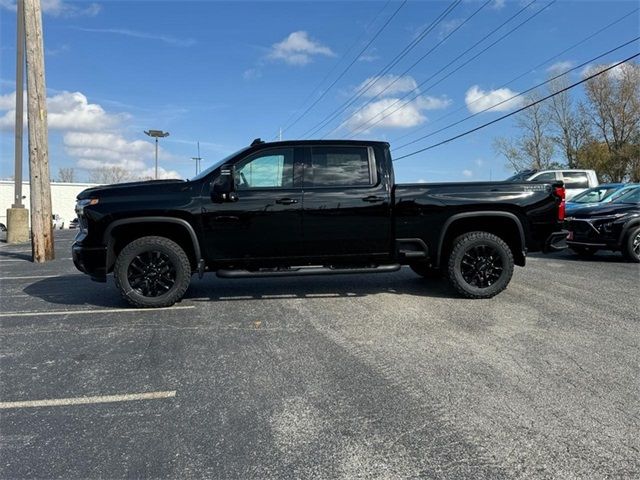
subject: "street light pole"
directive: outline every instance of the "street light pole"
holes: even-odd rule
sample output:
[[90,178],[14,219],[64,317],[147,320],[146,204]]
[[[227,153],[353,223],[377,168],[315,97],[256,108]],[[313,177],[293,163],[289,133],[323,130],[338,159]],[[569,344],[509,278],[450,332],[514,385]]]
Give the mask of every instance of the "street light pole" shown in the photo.
[[150,130],[148,131],[144,131],[145,134],[155,139],[155,179],[158,180],[158,139],[163,138],[169,136],[169,132],[165,132],[161,130]]
[[203,159],[200,157],[200,153],[199,140],[197,143],[197,148],[198,156],[196,157],[192,157],[192,160],[195,160],[196,164],[196,175],[199,173],[200,169],[200,161]]

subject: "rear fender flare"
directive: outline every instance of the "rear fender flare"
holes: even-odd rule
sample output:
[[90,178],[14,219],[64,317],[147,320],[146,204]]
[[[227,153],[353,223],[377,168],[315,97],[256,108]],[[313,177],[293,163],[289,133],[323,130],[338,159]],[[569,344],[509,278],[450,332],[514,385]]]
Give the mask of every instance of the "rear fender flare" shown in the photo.
[[[475,211],[473,212],[466,212],[453,215],[445,222],[438,241],[438,248],[436,256],[436,267],[440,266],[444,243],[449,228],[457,221],[464,219],[480,217],[496,217],[507,218],[515,223],[519,233],[520,249],[524,257],[526,250],[526,240],[523,226],[519,218],[514,214],[510,212],[496,211]],[[516,255],[520,252],[514,252]]]

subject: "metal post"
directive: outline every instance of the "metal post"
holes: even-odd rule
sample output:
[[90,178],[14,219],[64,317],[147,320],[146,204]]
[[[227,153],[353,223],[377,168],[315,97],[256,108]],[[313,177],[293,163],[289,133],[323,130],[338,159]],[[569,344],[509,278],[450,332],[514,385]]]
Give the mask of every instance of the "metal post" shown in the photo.
[[155,178],[157,181],[158,177],[158,137],[156,137],[155,140]]
[[16,105],[15,128],[15,159],[14,182],[14,202],[11,208],[23,208],[22,197],[23,151],[23,119],[24,115],[23,111],[24,73],[24,48],[25,44],[24,19],[24,11],[23,0],[17,0],[17,43],[16,72]]

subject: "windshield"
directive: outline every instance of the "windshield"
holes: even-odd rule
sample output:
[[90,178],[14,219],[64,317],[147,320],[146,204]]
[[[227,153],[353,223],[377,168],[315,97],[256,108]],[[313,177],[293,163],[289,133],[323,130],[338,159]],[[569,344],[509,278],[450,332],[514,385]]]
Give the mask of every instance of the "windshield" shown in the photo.
[[635,188],[631,189],[625,194],[621,196],[611,203],[614,203],[636,204],[640,203],[640,186]]
[[213,164],[213,165],[202,171],[197,175],[190,180],[199,180],[205,177],[210,174],[214,170],[222,165],[232,158],[236,156],[249,149],[251,147],[246,147],[233,153],[225,157],[221,160]]
[[571,199],[571,202],[576,203],[595,203],[600,202],[604,200],[620,189],[620,186],[600,186],[593,188],[589,189],[577,195]]

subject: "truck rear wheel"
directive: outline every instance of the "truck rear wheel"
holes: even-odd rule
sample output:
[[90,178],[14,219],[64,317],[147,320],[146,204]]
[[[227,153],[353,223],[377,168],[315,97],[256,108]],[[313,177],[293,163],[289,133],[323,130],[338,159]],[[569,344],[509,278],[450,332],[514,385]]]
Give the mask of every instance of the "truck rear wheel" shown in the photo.
[[122,296],[131,304],[137,307],[168,307],[181,300],[189,285],[191,274],[191,266],[185,251],[175,242],[166,238],[157,236],[148,236],[136,239],[124,247],[117,257],[114,268],[114,277],[116,286],[120,291]]
[[514,261],[512,253],[508,245],[499,237],[491,233],[480,231],[466,233],[456,238],[453,243],[447,266],[447,276],[453,287],[464,297],[477,299],[493,297],[506,288],[512,277],[514,266]]

